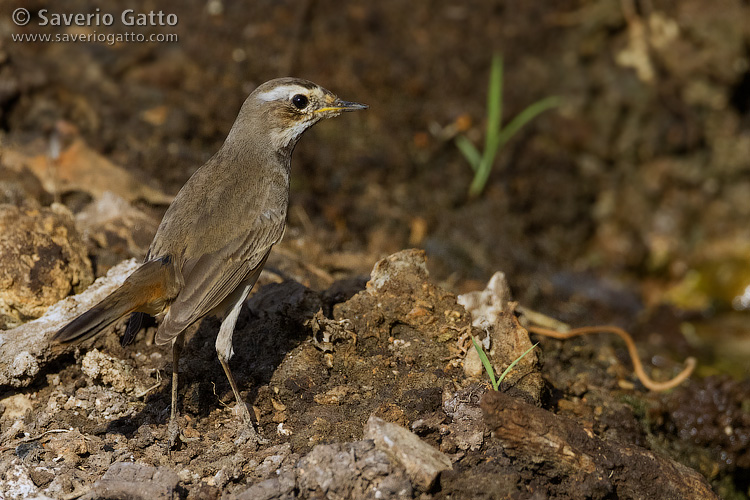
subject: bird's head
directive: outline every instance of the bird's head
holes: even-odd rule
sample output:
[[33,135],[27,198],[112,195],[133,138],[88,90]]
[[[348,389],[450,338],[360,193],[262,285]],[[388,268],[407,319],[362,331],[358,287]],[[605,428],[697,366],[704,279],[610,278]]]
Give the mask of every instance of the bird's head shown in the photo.
[[338,116],[343,112],[367,109],[367,105],[342,100],[326,89],[310,81],[294,78],[280,78],[263,83],[248,97],[230,134],[247,132],[266,134],[275,150],[292,148],[304,131],[322,119]]

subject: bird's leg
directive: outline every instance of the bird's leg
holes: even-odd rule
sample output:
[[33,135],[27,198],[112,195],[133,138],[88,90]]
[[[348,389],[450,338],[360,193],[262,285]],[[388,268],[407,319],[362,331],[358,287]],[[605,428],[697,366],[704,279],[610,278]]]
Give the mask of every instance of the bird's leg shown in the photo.
[[242,434],[239,440],[241,442],[253,441],[257,444],[263,444],[267,442],[259,436],[254,427],[253,422],[246,404],[241,397],[237,384],[233,376],[228,363],[233,354],[232,339],[233,333],[239,313],[246,297],[249,292],[251,287],[247,287],[241,295],[241,298],[234,305],[222,322],[216,343],[217,354],[231,387],[240,413],[246,426],[246,430]]
[[168,428],[169,438],[169,450],[171,450],[176,442],[180,432],[179,424],[177,420],[178,414],[177,406],[179,383],[178,385],[179,373],[179,360],[184,343],[184,331],[174,337],[172,349],[172,376],[171,399],[171,407],[170,420]]

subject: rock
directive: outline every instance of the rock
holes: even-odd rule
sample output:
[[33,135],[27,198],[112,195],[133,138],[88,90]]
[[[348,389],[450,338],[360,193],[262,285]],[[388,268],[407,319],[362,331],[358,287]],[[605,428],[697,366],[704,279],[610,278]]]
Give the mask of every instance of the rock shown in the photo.
[[30,468],[20,461],[19,459],[15,458],[5,465],[3,473],[3,481],[0,481],[0,498],[32,498],[36,500],[52,500],[48,496],[41,494],[33,481],[33,477],[30,473]]
[[0,328],[7,329],[43,315],[48,307],[73,292],[78,293],[87,287],[94,279],[85,247],[74,226],[70,212],[61,205],[41,209],[21,208],[10,205],[0,205]]
[[[51,195],[45,191],[39,179],[30,171],[26,168],[21,167],[20,169],[10,168],[1,163],[0,164],[0,204],[9,204],[19,206],[37,207],[40,205],[47,205],[51,204],[53,200]],[[2,163],[3,157],[0,157]]]
[[480,379],[484,373],[484,367],[479,354],[473,345],[467,349],[463,362],[463,367],[464,373],[467,377]]
[[417,436],[408,430],[373,416],[368,421],[364,431],[364,438],[372,439],[377,449],[381,450],[398,463],[403,466],[412,482],[424,491],[429,490],[435,482],[440,471],[452,469],[451,460],[445,455],[423,441]]
[[2,414],[4,418],[11,420],[18,419],[24,416],[27,410],[33,409],[33,404],[31,399],[27,394],[21,393],[16,393],[8,396],[0,400],[0,404],[4,409]]
[[348,443],[338,443],[315,446],[309,453],[298,461],[295,470],[283,470],[275,477],[256,483],[245,490],[228,496],[226,500],[284,500],[298,498],[323,498],[341,500],[353,498],[398,499],[413,499],[413,489],[405,471],[395,466],[384,452],[376,448],[371,440]]
[[283,473],[278,476],[258,483],[238,494],[229,496],[227,500],[291,500],[297,498],[294,492],[296,487],[295,474],[291,472]]
[[340,443],[329,445],[319,445],[299,461],[296,470],[284,470],[277,476],[257,483],[245,490],[228,496],[227,500],[260,500],[304,498],[330,498],[334,499],[355,498],[401,498],[392,495],[390,489],[380,487],[399,482],[401,487],[399,491],[409,492],[402,498],[411,498],[411,487],[404,473],[393,469],[386,455],[375,448],[371,441],[361,441],[353,443]]
[[299,461],[297,472],[297,485],[300,498],[322,498],[337,499],[360,498],[380,498],[385,499],[412,498],[412,487],[405,473],[392,465],[386,453],[376,448],[372,441],[359,441],[352,443],[339,443],[327,445],[318,445],[309,453]]
[[25,387],[32,382],[43,366],[64,353],[66,349],[52,349],[48,338],[77,315],[89,309],[122,284],[138,265],[134,259],[119,264],[104,277],[98,279],[81,294],[69,297],[50,307],[42,317],[13,329],[0,332],[0,358],[7,362],[0,364],[0,387]]
[[54,473],[51,472],[41,467],[37,467],[29,470],[28,472],[29,476],[35,485],[39,487],[46,487],[54,478]]
[[176,488],[179,481],[178,474],[165,467],[154,467],[136,463],[126,462],[117,462],[111,466],[100,480],[96,482],[92,488],[81,500],[92,500],[100,498],[126,498],[130,500],[169,500],[179,498]]
[[373,269],[365,291],[359,293],[346,302],[334,305],[334,320],[350,319],[354,331],[376,333],[385,338],[392,333],[393,327],[397,325],[407,325],[419,331],[422,336],[432,341],[447,342],[458,340],[463,332],[471,331],[471,318],[461,305],[457,304],[455,295],[442,289],[430,279],[426,264],[424,251],[412,249],[398,252],[376,263]]
[[504,312],[512,309],[508,304],[512,299],[509,285],[503,272],[495,272],[484,290],[469,292],[458,296],[457,300],[472,316],[472,323],[474,326],[481,327],[492,325],[497,321],[499,315]]
[[79,465],[80,461],[80,457],[91,453],[85,436],[77,429],[69,432],[62,432],[53,434],[49,440],[49,442],[45,444],[45,448],[55,454],[58,459],[62,459],[67,463]]
[[62,150],[50,170],[50,160],[47,153],[23,159],[22,163],[30,169],[41,179],[43,184],[50,192],[67,193],[75,191],[82,191],[98,199],[108,190],[129,201],[141,199],[155,205],[168,205],[173,198],[149,186],[125,169],[115,164],[92,149],[77,137],[67,148]]
[[380,292],[393,287],[397,287],[403,282],[395,278],[399,275],[406,275],[413,274],[418,280],[422,281],[427,279],[429,274],[427,270],[424,252],[419,250],[412,249],[401,251],[377,262],[372,270],[370,278],[366,286],[367,290],[371,293]]

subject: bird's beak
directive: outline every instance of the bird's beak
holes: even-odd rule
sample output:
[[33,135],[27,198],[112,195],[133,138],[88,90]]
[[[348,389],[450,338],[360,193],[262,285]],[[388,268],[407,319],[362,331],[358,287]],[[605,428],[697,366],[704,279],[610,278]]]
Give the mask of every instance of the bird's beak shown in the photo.
[[362,110],[366,109],[370,106],[363,104],[352,102],[344,101],[337,98],[327,106],[316,110],[315,113],[326,112],[339,112]]

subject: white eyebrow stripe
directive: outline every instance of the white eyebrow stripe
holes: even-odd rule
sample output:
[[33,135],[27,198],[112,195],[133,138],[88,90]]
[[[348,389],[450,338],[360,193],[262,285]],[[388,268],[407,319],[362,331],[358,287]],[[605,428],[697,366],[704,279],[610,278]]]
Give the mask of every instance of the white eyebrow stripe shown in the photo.
[[306,89],[297,85],[285,85],[283,86],[277,87],[268,91],[257,94],[257,98],[263,101],[285,100],[290,99],[293,95],[301,93],[306,93]]

